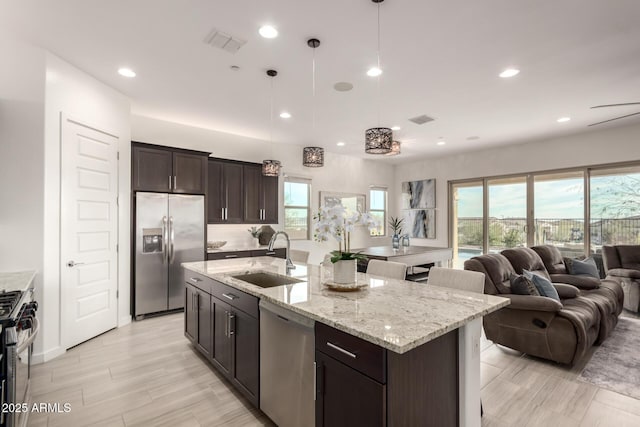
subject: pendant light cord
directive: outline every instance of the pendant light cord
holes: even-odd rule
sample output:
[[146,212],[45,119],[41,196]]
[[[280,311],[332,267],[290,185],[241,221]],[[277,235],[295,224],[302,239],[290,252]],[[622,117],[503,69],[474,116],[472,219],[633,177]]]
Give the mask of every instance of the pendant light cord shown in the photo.
[[315,103],[316,91],[316,72],[315,53],[316,49],[314,46],[313,50],[312,63],[312,104],[312,131],[315,142],[315,136],[316,114],[316,107]]
[[[380,63],[380,2],[377,5],[377,66],[379,70],[381,70]],[[381,73],[377,78],[378,112],[377,110],[378,120],[378,127],[380,127],[381,107],[381,94],[380,85]]]
[[270,77],[270,130],[270,150],[271,156],[272,158],[273,150],[272,148],[273,144],[273,77]]

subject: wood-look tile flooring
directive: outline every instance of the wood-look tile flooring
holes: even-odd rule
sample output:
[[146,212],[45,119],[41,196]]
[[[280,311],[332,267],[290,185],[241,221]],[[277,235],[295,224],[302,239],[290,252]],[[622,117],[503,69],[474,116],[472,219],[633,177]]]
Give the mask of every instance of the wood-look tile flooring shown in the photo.
[[[28,426],[74,427],[89,426],[151,426],[155,427],[202,426],[274,426],[269,420],[242,397],[193,350],[183,334],[183,318],[181,313],[144,320],[107,333],[71,349],[55,360],[32,367],[32,402],[71,403],[71,412],[57,414],[31,413]],[[482,397],[484,409],[483,426],[541,426],[548,427],[571,426],[640,426],[640,401],[578,380],[578,375],[589,357],[581,365],[570,368],[530,357],[483,340],[481,358]]]

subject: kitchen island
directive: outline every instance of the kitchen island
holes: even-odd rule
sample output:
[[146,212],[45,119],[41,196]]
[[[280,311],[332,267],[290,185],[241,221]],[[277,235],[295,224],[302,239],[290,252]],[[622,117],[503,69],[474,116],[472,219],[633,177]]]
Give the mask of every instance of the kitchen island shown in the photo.
[[[231,352],[231,359],[241,366],[249,367],[257,365],[238,356],[239,351],[253,351],[256,345],[249,342],[259,331],[257,299],[263,300],[316,321],[316,362],[322,367],[322,380],[316,388],[316,425],[334,425],[348,420],[352,416],[369,425],[453,425],[480,426],[479,339],[481,317],[507,305],[509,300],[489,295],[484,295],[362,274],[358,274],[358,282],[366,286],[363,290],[348,293],[331,291],[323,285],[321,266],[297,265],[288,278],[300,282],[264,288],[233,277],[244,274],[265,273],[286,278],[285,260],[260,256],[255,258],[185,263],[186,299],[186,333],[204,354],[209,354],[214,366],[228,372],[235,385],[256,404],[255,380],[241,372],[231,373],[226,355],[216,355],[216,345],[224,343],[219,337],[229,338],[237,328],[236,345],[243,346]],[[335,381],[354,372],[363,378],[360,383],[355,379],[340,385],[337,396],[328,396],[329,378],[334,367],[342,371]],[[372,393],[357,389],[347,392],[349,384],[376,387]],[[223,305],[226,317],[211,312],[216,302]],[[198,328],[188,327],[197,318],[204,319],[204,325]],[[366,402],[357,402],[357,393],[374,397]],[[353,351],[334,350],[338,341]],[[339,407],[340,402],[350,402],[352,407]],[[202,342],[194,336],[203,329]],[[332,412],[325,407],[330,404],[337,405]],[[206,303],[200,304],[200,292]],[[338,415],[338,420],[326,419]],[[211,298],[207,307],[206,296]],[[199,309],[204,306],[204,315]]]

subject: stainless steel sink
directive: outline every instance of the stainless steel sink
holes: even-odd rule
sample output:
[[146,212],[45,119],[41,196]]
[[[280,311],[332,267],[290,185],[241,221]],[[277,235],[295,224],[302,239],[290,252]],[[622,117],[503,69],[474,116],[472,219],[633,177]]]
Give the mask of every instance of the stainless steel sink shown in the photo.
[[302,281],[291,277],[276,274],[264,273],[252,273],[248,274],[238,275],[232,277],[236,279],[250,283],[263,288],[267,288],[303,282]]

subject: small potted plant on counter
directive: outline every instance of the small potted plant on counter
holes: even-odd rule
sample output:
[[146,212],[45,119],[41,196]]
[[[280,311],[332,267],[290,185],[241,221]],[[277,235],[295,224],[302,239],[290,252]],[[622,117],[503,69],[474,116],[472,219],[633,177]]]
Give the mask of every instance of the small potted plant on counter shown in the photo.
[[322,207],[314,218],[315,222],[314,227],[314,239],[319,242],[323,242],[328,241],[331,236],[338,242],[338,250],[331,252],[331,261],[333,265],[333,281],[338,284],[350,284],[356,282],[357,264],[357,260],[366,258],[359,253],[351,252],[351,235],[356,225],[363,225],[372,230],[378,227],[377,221],[368,213],[361,213],[359,212],[349,213],[341,204],[333,207]]
[[400,236],[402,232],[403,228],[403,220],[405,219],[391,216],[389,222],[389,224],[393,232],[392,243],[393,249],[399,249],[400,243]]

